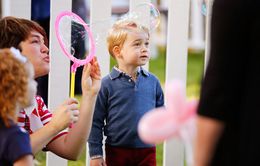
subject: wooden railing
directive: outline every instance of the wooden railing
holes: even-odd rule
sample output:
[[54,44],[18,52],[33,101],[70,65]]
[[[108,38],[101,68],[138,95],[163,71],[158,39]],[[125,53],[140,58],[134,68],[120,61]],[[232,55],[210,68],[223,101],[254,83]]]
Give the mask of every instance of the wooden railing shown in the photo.
[[[168,13],[167,22],[167,41],[166,64],[166,82],[173,79],[179,79],[186,83],[187,67],[187,59],[189,39],[189,27],[190,5],[196,3],[196,0],[189,1],[191,0],[168,0],[168,10],[163,11]],[[48,100],[50,111],[69,96],[69,72],[70,62],[66,56],[60,56],[63,54],[55,36],[54,27],[55,17],[62,11],[67,10],[71,10],[71,6],[72,0],[51,0],[50,34],[50,40],[51,70],[49,76],[49,102]],[[164,151],[163,166],[184,166],[184,145],[176,139],[165,141],[164,146]],[[11,15],[30,19],[30,12],[31,0],[2,0],[1,3],[2,10],[1,16]],[[101,20],[106,20],[110,19],[112,11],[112,0],[90,0],[90,22],[97,22]],[[110,60],[109,59],[105,38],[101,38],[97,47],[96,54],[101,67],[102,74],[103,76],[109,73]],[[46,162],[48,166],[67,166],[67,161],[49,152],[48,151]],[[94,34],[98,34],[104,32],[104,24],[101,26],[93,24],[91,28]],[[141,2],[151,2],[148,0],[129,0],[129,8],[131,12],[131,7]],[[208,24],[210,17],[210,6],[208,9],[206,35],[206,41],[209,40]],[[208,0],[208,5],[211,6],[212,0]],[[206,54],[207,54],[209,48],[206,43]],[[87,153],[87,166],[89,157]],[[208,57],[207,55],[206,55],[206,62]],[[109,27],[109,25],[105,26],[105,27]]]

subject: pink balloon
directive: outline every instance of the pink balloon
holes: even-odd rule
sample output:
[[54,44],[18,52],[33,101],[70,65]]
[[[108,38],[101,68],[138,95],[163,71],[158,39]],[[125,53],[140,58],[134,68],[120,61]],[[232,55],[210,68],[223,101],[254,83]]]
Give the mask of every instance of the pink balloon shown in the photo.
[[160,143],[164,141],[165,139],[177,134],[178,132],[178,123],[177,125],[175,121],[173,121],[174,113],[169,111],[166,112],[164,108],[158,108],[145,114],[143,118],[141,118],[141,119],[138,126],[138,132],[141,139],[145,142],[151,144]]

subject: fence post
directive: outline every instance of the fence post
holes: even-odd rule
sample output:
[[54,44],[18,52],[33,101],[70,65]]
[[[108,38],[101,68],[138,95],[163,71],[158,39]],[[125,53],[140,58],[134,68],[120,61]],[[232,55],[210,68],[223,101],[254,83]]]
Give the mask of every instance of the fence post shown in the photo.
[[190,20],[191,24],[191,29],[190,27],[191,32],[190,35],[191,33],[189,44],[189,48],[196,50],[202,50],[205,48],[204,37],[204,25],[203,21],[204,17],[202,13],[202,9],[199,7],[201,7],[197,0],[191,0],[191,6],[190,10],[191,14],[190,16],[191,16]]
[[109,55],[106,43],[106,39],[108,30],[111,25],[112,2],[111,0],[105,0],[107,1],[101,0],[91,0],[90,3],[90,27],[92,31],[96,41],[96,55],[101,68],[102,76],[108,75],[109,71],[110,59],[110,55]]
[[21,18],[30,19],[31,17],[31,0],[2,0],[1,4],[2,10],[1,8],[2,13],[2,17],[9,16],[13,16]]
[[207,7],[206,22],[206,37],[205,42],[206,40],[205,50],[205,54],[204,67],[204,71],[206,71],[207,66],[209,58],[210,48],[210,35],[211,29],[210,31],[211,25],[210,27],[211,21],[212,9],[213,1],[215,0],[208,0],[207,3]]
[[[55,1],[51,1],[50,18],[50,47],[49,49],[51,57],[50,63],[49,84],[49,95],[48,97],[49,109],[52,110],[60,104],[64,102],[63,101],[69,97],[70,69],[70,63],[69,59],[65,56],[61,49],[61,48],[58,43],[57,39],[55,35],[55,20],[57,16],[60,12],[65,10],[70,11],[71,11],[72,1],[70,0],[57,1],[53,0]],[[67,160],[61,158],[50,152],[47,152],[46,163],[47,166],[51,166],[56,165],[63,166],[67,165]],[[68,32],[70,31],[69,29]]]
[[[94,37],[96,41],[96,56],[98,60],[101,70],[102,77],[103,77],[109,73],[110,69],[110,56],[107,48],[106,39],[108,30],[111,26],[112,0],[106,0],[104,3],[104,0],[91,0],[90,3],[90,27]],[[86,153],[86,165],[89,165],[90,159],[88,151],[88,146],[87,144]],[[104,144],[104,139],[103,142]]]
[[[169,5],[168,12],[168,29],[167,42],[166,65],[166,82],[167,82],[173,79],[179,79],[183,81],[186,86],[187,68],[187,64],[188,42],[188,38],[189,16],[189,10],[190,0],[171,0]],[[175,138],[165,142],[164,147],[164,159],[163,166],[180,166],[184,165],[184,145]]]

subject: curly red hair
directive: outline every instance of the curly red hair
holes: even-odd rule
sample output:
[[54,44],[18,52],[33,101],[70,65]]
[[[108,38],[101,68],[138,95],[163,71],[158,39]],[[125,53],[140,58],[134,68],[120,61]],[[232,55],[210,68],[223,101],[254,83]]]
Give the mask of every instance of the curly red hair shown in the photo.
[[16,112],[17,106],[21,106],[22,107],[26,105],[27,102],[28,104],[27,93],[29,75],[27,70],[25,64],[13,56],[12,52],[8,49],[1,49],[0,52],[0,107],[0,117],[3,121],[5,126],[9,127],[11,121],[16,121]]

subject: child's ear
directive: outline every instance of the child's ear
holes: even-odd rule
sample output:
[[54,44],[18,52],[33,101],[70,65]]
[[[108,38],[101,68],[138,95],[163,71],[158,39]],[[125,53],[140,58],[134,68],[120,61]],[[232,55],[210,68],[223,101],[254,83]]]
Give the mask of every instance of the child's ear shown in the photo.
[[120,51],[121,51],[119,46],[114,46],[113,50],[111,51],[113,51],[113,55],[116,57],[119,57],[120,55]]

